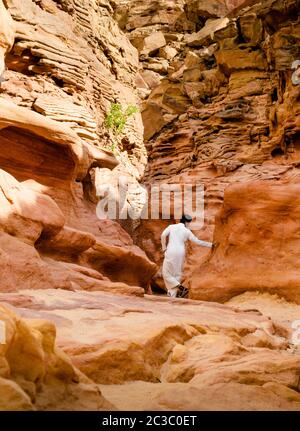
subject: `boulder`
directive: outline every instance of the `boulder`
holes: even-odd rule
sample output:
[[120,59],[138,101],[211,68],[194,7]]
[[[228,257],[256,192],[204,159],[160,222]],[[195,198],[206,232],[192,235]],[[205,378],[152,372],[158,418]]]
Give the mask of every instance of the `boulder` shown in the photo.
[[250,43],[256,45],[257,45],[262,41],[263,37],[263,25],[261,20],[254,14],[250,14],[248,15],[244,15],[240,17],[239,22],[240,30],[243,38],[246,43]]
[[[57,345],[72,359],[74,366],[89,379],[99,384],[104,397],[119,409],[126,410],[187,410],[300,410],[299,387],[299,357],[288,348],[288,332],[285,328],[291,328],[293,316],[284,302],[281,309],[285,308],[284,321],[274,321],[256,310],[241,310],[220,304],[152,296],[141,298],[120,296],[101,292],[68,292],[61,290],[36,291],[1,294],[0,300],[30,321],[37,328],[41,328],[40,320],[46,318],[52,323],[43,324],[44,344],[48,346],[53,339],[50,329],[55,321],[57,329]],[[26,370],[26,349],[21,363],[17,362],[18,368],[28,380],[38,374],[42,364],[38,357],[33,357],[36,365],[32,370]],[[92,402],[86,396],[82,401],[86,407]],[[63,378],[70,376],[66,371]],[[59,400],[52,403],[59,406]],[[66,407],[68,401],[67,397],[64,401]]]
[[57,347],[55,326],[46,320],[38,319],[22,319],[16,314],[1,304],[0,309],[0,318],[5,330],[5,340],[1,340],[0,353],[0,410],[92,410],[98,410],[115,409],[113,405],[104,398],[95,383],[82,374],[72,363],[67,355]]
[[155,32],[144,38],[143,42],[140,48],[139,49],[141,55],[144,55],[149,56],[158,50],[166,45],[166,41],[164,36],[162,32]]
[[171,46],[168,45],[163,47],[159,49],[159,57],[165,58],[167,60],[172,60],[178,53],[178,51],[174,48]]
[[0,226],[1,230],[8,233],[14,237],[17,237],[33,244],[38,240],[41,235],[45,237],[55,236],[62,228],[65,222],[63,214],[55,202],[48,196],[34,191],[23,184],[18,182],[13,176],[0,169],[0,200],[1,204],[0,213]]
[[214,38],[214,33],[218,31],[227,27],[230,22],[228,18],[222,18],[215,20],[209,20],[205,25],[199,32],[191,34],[192,35],[187,35],[185,39],[187,44],[192,47],[200,47],[204,45],[209,45],[213,42]]
[[239,70],[247,70],[249,69],[265,71],[267,68],[267,63],[266,59],[264,55],[260,50],[254,51],[249,48],[247,49],[226,49],[216,52],[215,55],[218,64],[222,72],[228,76],[233,72]]

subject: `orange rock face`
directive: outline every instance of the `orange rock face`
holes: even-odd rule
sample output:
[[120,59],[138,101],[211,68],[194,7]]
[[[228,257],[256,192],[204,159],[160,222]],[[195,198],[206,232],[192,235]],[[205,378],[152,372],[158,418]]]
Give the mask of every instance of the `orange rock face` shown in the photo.
[[[125,150],[115,154],[107,146],[107,139],[103,138],[103,119],[114,94],[121,102],[130,103],[134,101],[134,91],[128,93],[126,85],[133,82],[137,61],[136,51],[120,31],[107,9],[100,9],[94,17],[103,24],[89,29],[89,37],[85,33],[85,25],[76,24],[79,14],[73,19],[53,1],[40,2],[39,6],[29,0],[25,2],[7,1],[8,10],[1,4],[0,15],[3,22],[1,37],[3,49],[0,54],[2,62],[5,54],[7,67],[1,87],[0,114],[0,138],[5,150],[0,155],[1,180],[1,206],[0,213],[1,233],[2,271],[6,276],[1,285],[0,290],[15,290],[19,288],[53,287],[69,289],[106,290],[113,289],[121,293],[142,295],[155,271],[155,265],[133,242],[129,235],[114,221],[101,221],[97,218],[95,201],[92,192],[96,185],[97,171],[110,170],[115,177],[122,173],[136,181],[143,169],[142,131],[138,119],[133,120],[136,129],[128,133],[128,142],[133,141],[130,163]],[[107,44],[112,47],[112,41],[117,41],[128,50],[116,78],[106,64],[107,60],[100,49],[94,55],[90,36],[100,37],[99,33],[108,25],[113,25],[115,30]],[[116,62],[121,61],[120,53],[114,52]],[[80,6],[76,5],[75,12],[80,14]],[[139,166],[140,172],[136,172],[135,164]]]
[[[293,331],[299,312],[298,240],[299,208],[299,97],[298,68],[299,54],[299,1],[185,0],[100,0],[0,0],[0,302],[0,336],[7,338],[0,345],[0,410],[98,409],[209,410],[299,410],[299,347]],[[119,183],[131,185],[123,197],[124,207],[141,216],[146,192],[154,184],[204,185],[205,191],[205,215],[203,228],[195,232],[200,238],[217,243],[213,252],[195,246],[189,249],[184,281],[191,289],[191,298],[228,303],[221,304],[144,295],[152,287],[164,289],[159,268],[162,260],[160,234],[170,220],[135,220],[99,219],[98,202],[111,189],[114,202],[120,203]],[[137,107],[119,134],[105,120],[110,111],[114,123],[120,121],[110,109],[117,102],[123,111]],[[162,204],[163,197],[151,197]],[[172,201],[171,220],[176,206]]]
[[[99,292],[69,292],[62,290],[32,290],[0,295],[0,300],[29,321],[46,318],[57,325],[57,345],[68,354],[77,368],[100,386],[104,398],[121,410],[300,410],[299,383],[299,354],[290,346],[291,328],[292,321],[299,311],[299,306],[287,307],[282,315],[277,313],[275,321],[256,310],[242,310],[214,303],[149,296],[142,298]],[[281,304],[269,297],[269,302],[263,301],[264,312],[272,311]],[[256,297],[255,308],[259,307],[260,297]],[[281,303],[282,310],[288,304]]]
[[84,410],[88,409],[99,410],[116,409],[101,394],[98,387],[75,367],[65,353],[56,346],[56,327],[46,320],[38,319],[22,319],[6,307],[0,305],[0,320],[5,330],[1,335],[5,334],[5,343],[1,337],[0,356],[0,410]]
[[267,182],[257,181],[240,184],[235,184],[226,189],[225,194],[224,205],[216,220],[216,228],[214,236],[216,248],[208,258],[206,263],[193,273],[191,280],[193,298],[214,300],[223,302],[245,291],[259,291],[273,293],[299,304],[300,300],[298,263],[299,246],[299,195],[300,187],[298,182]]
[[[176,36],[171,25],[165,30],[165,37],[168,42],[167,47],[178,50],[169,62],[168,72],[156,71],[157,85],[148,85],[149,93],[145,93],[142,111],[149,161],[144,178],[145,184],[150,187],[153,183],[165,184],[202,184],[205,189],[205,222],[203,228],[194,231],[203,240],[212,240],[215,226],[215,218],[223,203],[224,190],[232,184],[248,181],[281,179],[285,181],[298,177],[299,149],[299,96],[300,86],[293,83],[292,64],[299,58],[299,23],[295,21],[300,2],[290,1],[283,7],[282,2],[245,2],[249,6],[244,9],[239,4],[238,12],[227,15],[219,13],[204,22],[200,21],[194,12],[195,26],[191,31],[177,31]],[[137,242],[160,266],[162,259],[160,251],[160,235],[165,223],[142,221],[135,233]],[[209,255],[207,250],[192,246],[187,259],[184,282],[193,284],[193,273]],[[158,51],[155,56],[140,59],[143,69],[147,70],[154,60],[164,62],[165,58]],[[159,272],[152,285],[162,286]],[[200,7],[203,2],[190,2],[190,7]],[[263,258],[269,259],[264,252]]]

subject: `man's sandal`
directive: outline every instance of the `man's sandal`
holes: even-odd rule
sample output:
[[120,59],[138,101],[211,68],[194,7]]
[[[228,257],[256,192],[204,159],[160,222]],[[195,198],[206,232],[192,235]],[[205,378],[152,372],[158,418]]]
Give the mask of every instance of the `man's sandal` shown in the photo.
[[189,294],[189,289],[188,289],[185,287],[181,285],[178,288],[179,291],[177,297],[182,298],[187,298]]

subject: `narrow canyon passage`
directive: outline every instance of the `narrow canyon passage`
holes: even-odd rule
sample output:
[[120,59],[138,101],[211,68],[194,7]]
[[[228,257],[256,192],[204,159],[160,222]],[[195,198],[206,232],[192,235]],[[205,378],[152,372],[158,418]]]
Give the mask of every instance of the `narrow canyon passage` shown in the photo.
[[[300,50],[299,1],[187,0],[0,0],[0,249],[0,410],[171,410],[300,410],[300,173],[300,87],[299,80]],[[182,282],[189,290],[189,299],[167,297],[162,273],[163,253],[160,236],[166,227],[179,221],[183,209],[169,190],[190,190],[191,204],[195,209],[195,191],[200,191],[202,205],[195,212],[191,230],[201,240],[215,244],[211,249],[188,243]]]

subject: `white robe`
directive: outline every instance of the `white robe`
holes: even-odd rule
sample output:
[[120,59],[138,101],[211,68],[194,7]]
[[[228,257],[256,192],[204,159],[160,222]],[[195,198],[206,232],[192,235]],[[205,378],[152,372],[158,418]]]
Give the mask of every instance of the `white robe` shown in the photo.
[[[162,270],[162,273],[169,296],[176,297],[177,293],[177,286],[181,283],[183,266],[185,258],[185,242],[189,240],[199,245],[211,248],[212,247],[212,243],[199,240],[183,223],[181,223],[170,225],[162,232],[161,239],[162,248],[165,254]],[[168,236],[168,246],[166,246],[166,240]]]

